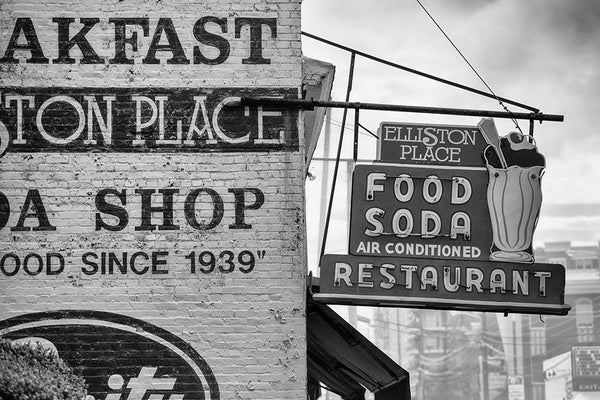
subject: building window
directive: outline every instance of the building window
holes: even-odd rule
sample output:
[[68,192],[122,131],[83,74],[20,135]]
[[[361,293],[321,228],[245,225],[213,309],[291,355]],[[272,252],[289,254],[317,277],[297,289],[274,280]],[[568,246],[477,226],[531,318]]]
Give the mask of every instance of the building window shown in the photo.
[[533,382],[532,387],[532,399],[535,400],[544,400],[545,385],[544,382]]
[[422,333],[423,353],[439,353],[444,352],[444,348],[445,330],[443,325],[442,314],[440,311],[426,310],[428,311],[422,311],[421,315],[422,321],[422,326],[423,330]]
[[442,316],[440,311],[429,310],[423,311],[421,315],[423,323],[422,324],[424,328],[438,328],[442,327]]
[[595,260],[591,258],[582,258],[578,259],[575,259],[575,268],[578,269],[592,269],[596,267],[596,263],[594,262]]
[[567,267],[567,262],[566,258],[562,257],[558,257],[560,258],[549,258],[548,262],[554,264],[559,264],[565,266],[563,267]]
[[368,339],[368,340],[373,341],[374,337],[373,326],[372,326],[370,318],[367,317],[362,315],[357,315],[356,329]]
[[544,355],[546,352],[546,330],[543,326],[542,328],[531,328],[530,332],[531,340],[531,355],[533,356]]
[[575,303],[575,310],[578,342],[592,342],[594,338],[593,335],[593,308],[592,301],[587,298],[578,299]]
[[546,327],[543,321],[540,316],[534,315],[529,315],[529,321],[531,344],[531,355],[534,356],[544,355],[546,352]]

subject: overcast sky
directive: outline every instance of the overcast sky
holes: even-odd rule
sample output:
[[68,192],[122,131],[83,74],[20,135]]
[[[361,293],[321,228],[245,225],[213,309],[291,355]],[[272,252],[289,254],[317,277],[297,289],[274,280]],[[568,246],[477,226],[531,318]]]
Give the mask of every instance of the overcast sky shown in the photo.
[[[536,123],[535,136],[540,152],[546,156],[546,174],[542,183],[544,201],[535,241],[539,245],[551,240],[569,240],[577,242],[597,242],[600,238],[600,133],[597,120],[600,110],[600,4],[597,0],[421,0],[425,6],[497,95],[534,106],[545,113],[565,115],[565,123],[552,122]],[[304,0],[302,7],[302,30],[399,64],[482,90],[487,90],[415,0]],[[497,101],[435,82],[358,57],[356,65],[351,101],[387,103],[426,106],[502,110]],[[345,52],[303,37],[303,52],[305,56],[329,62],[336,66],[333,100],[344,100],[350,55]],[[476,125],[480,118],[372,112],[362,112],[360,122],[375,133],[382,120]],[[314,162],[311,171],[318,178],[309,183],[309,223],[316,216],[322,164]],[[360,158],[368,158],[374,155],[375,141],[363,133],[360,144]],[[511,120],[496,120],[501,136],[515,128]],[[341,112],[333,113],[334,125],[332,134],[336,143],[339,130],[335,123],[341,121]],[[521,128],[527,132],[528,121],[520,121]],[[345,147],[343,154],[351,158],[351,148]],[[511,106],[511,111],[522,112],[526,110]]]

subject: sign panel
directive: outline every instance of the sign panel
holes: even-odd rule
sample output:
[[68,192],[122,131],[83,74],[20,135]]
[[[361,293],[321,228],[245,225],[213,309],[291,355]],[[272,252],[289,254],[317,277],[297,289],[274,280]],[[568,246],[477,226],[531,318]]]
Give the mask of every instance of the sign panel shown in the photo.
[[391,256],[444,259],[459,259],[488,260],[492,237],[486,199],[487,171],[479,169],[458,169],[440,167],[397,165],[357,165],[353,174],[349,253],[355,255]]
[[555,264],[523,264],[485,261],[441,260],[424,258],[416,259],[411,258],[337,255],[325,255],[321,261],[320,292],[313,298],[333,303],[390,306],[412,306],[482,311],[515,312],[539,312],[545,314],[565,315],[569,308],[564,306],[565,271],[563,266]]
[[580,392],[600,392],[600,344],[591,344],[587,345],[581,345],[573,346],[571,351],[572,369],[572,379],[573,391]]
[[513,376],[508,376],[508,400],[525,400],[525,396],[524,377],[521,375],[517,375]]
[[405,164],[437,165],[456,166],[471,166],[480,167],[484,166],[482,155],[487,144],[476,126],[464,126],[425,124],[418,124],[398,122],[383,122],[378,131],[378,160],[382,162]]

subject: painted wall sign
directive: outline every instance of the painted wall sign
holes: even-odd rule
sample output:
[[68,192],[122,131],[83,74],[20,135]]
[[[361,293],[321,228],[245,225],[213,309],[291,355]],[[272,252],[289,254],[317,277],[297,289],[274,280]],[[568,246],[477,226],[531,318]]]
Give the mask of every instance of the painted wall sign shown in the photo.
[[[301,0],[241,0],[234,3],[221,0],[144,1],[83,0],[68,3],[13,0],[0,6],[0,187],[0,320],[26,324],[9,334],[14,339],[36,336],[45,338],[81,369],[96,368],[98,378],[89,377],[95,400],[155,399],[187,400],[220,398],[258,400],[268,397],[289,400],[306,397],[305,247],[304,202],[304,113],[272,106],[238,106],[238,97],[298,98],[302,87]],[[115,311],[128,317],[104,314]]]
[[382,122],[378,131],[378,160],[382,162],[408,164],[463,166],[480,167],[484,165],[481,155],[487,144],[476,126],[456,126],[428,124],[417,124],[397,122]]
[[[169,188],[154,189],[150,188],[138,189],[128,193],[127,189],[105,188],[99,190],[95,195],[89,194],[88,202],[96,207],[86,216],[94,219],[93,230],[115,232],[126,230],[142,232],[163,231],[177,231],[191,229],[202,231],[214,231],[218,227],[226,226],[228,230],[249,230],[253,227],[248,218],[248,213],[261,208],[265,202],[265,194],[260,188],[228,188],[226,193],[221,194],[213,188],[193,188],[189,193],[180,193],[179,189]],[[0,229],[7,227],[12,219],[18,219],[14,226],[10,226],[10,232],[40,232],[57,230],[52,218],[48,215],[43,198],[38,190],[30,188],[20,209],[12,202],[0,191]],[[225,212],[224,197],[232,199],[233,211],[228,224],[224,224]],[[133,222],[134,226],[130,226],[130,215],[138,211],[141,216],[137,222]],[[133,197],[136,201],[135,210],[126,206],[128,201],[132,202]],[[181,199],[181,204],[174,204],[175,195]],[[162,200],[162,207],[152,206]],[[0,270],[4,264],[4,256],[0,261]],[[183,208],[182,212],[176,209]]]
[[205,89],[161,88],[144,89],[140,88],[14,88],[0,88],[0,101],[4,106],[0,108],[0,157],[7,151],[18,152],[86,152],[90,151],[139,152],[155,151],[176,152],[298,150],[298,110],[232,106],[240,96],[266,96],[297,97],[297,89],[271,89],[227,88]]
[[[0,64],[16,64],[21,63],[40,64],[91,64],[131,65],[137,62],[150,65],[162,63],[180,65],[198,64],[217,65],[226,62],[229,58],[232,47],[230,41],[247,35],[245,42],[248,57],[241,60],[242,64],[270,64],[271,60],[263,57],[263,40],[277,40],[277,18],[248,17],[244,16],[231,18],[208,15],[190,21],[180,18],[148,18],[146,14],[121,17],[117,14],[99,17],[91,14],[80,18],[63,17],[58,13],[46,19],[24,16],[14,19],[12,32],[4,47],[4,52],[0,60]],[[190,44],[181,41],[179,32],[184,31],[187,37],[191,33],[195,40]],[[104,39],[114,43],[114,47],[97,46],[99,39]],[[135,59],[132,54],[143,49],[145,57]],[[264,28],[271,34],[262,36]],[[77,47],[80,53],[76,55],[73,47]],[[40,36],[37,32],[41,28],[44,35]],[[217,26],[215,33],[212,28]],[[48,59],[47,55],[55,56]]]
[[78,375],[83,377],[88,387],[88,395],[85,400],[104,400],[158,398],[170,400],[216,400],[220,398],[219,386],[211,369],[204,359],[185,341],[163,329],[138,319],[106,312],[64,310],[23,315],[0,322],[0,337],[17,342],[38,343],[50,351],[55,351]]
[[449,259],[488,259],[491,237],[485,192],[481,189],[487,184],[487,173],[481,170],[471,169],[458,170],[451,168],[402,165],[374,165],[356,165],[353,176],[349,253],[356,255],[365,255]]
[[321,262],[320,293],[313,295],[317,299],[334,303],[391,306],[412,306],[479,311],[516,312],[540,312],[546,314],[564,315],[570,307],[564,305],[565,270],[561,265],[539,264],[530,265],[500,262],[452,260],[447,261],[423,258],[419,259],[392,257],[361,257],[342,255],[325,255]]

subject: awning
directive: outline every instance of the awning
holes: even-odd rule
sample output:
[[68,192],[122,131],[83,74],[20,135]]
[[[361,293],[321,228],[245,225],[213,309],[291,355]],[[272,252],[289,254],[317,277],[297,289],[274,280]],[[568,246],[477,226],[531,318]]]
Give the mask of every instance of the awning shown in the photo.
[[[335,71],[335,66],[331,64],[321,61],[312,59],[304,56],[302,60],[303,80],[302,85],[303,99],[314,100],[330,100],[332,90]],[[304,120],[306,151],[305,149],[306,165],[310,165],[321,131],[326,111],[326,108],[321,107],[311,110],[305,111],[305,116]]]
[[365,389],[375,394],[375,400],[410,400],[410,394],[409,373],[398,365],[390,358],[362,335],[328,306],[314,302],[309,292],[307,299],[308,373],[309,388],[309,400],[316,400],[320,393],[317,382],[321,382],[324,387],[340,396],[345,400],[364,400]]

